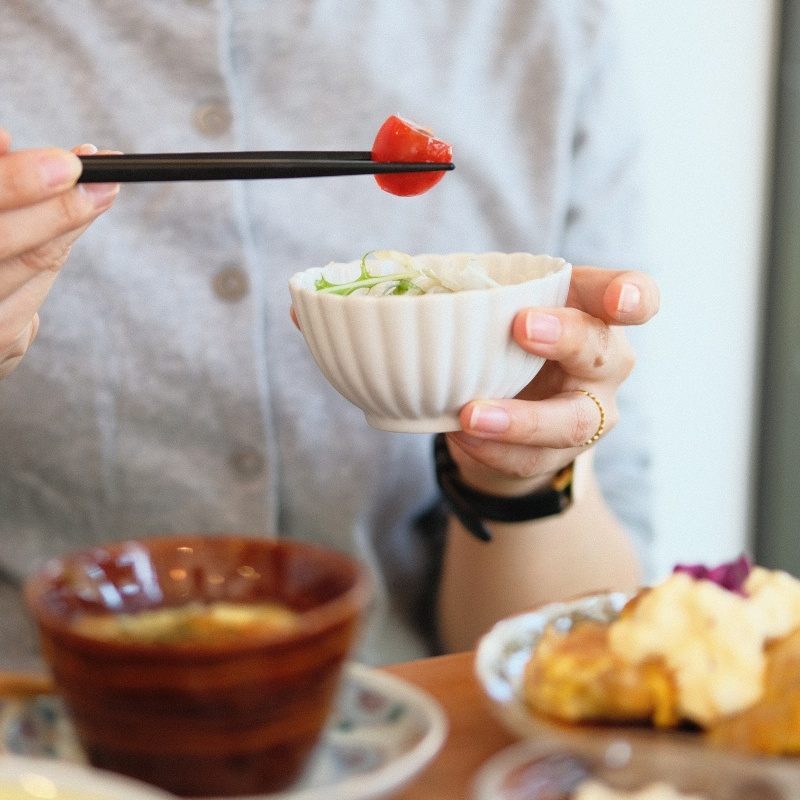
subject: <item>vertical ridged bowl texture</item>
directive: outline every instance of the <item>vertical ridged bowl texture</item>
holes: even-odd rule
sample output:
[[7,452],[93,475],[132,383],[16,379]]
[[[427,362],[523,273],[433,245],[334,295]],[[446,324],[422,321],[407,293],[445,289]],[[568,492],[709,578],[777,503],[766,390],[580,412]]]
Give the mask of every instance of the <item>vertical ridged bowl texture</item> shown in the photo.
[[[86,754],[93,766],[125,774],[183,796],[230,796],[268,793],[288,786],[300,775],[333,708],[343,666],[352,648],[370,592],[366,570],[351,557],[303,542],[233,536],[171,536],[109,544],[53,559],[26,582],[26,599],[39,627],[42,650]],[[234,638],[177,643],[104,640],[76,631],[71,623],[79,615],[108,612],[132,612],[194,602],[280,602],[297,612],[297,621],[290,632],[252,634]]]
[[[492,253],[474,256],[501,287],[409,296],[337,295],[315,291],[314,282],[320,274],[318,267],[295,274],[290,281],[290,292],[300,327],[313,357],[323,374],[338,392],[363,411],[369,425],[383,430],[426,433],[459,429],[458,412],[470,400],[513,397],[537,375],[545,360],[524,351],[511,338],[512,321],[517,312],[528,307],[560,307],[566,303],[572,265],[560,258],[519,253]],[[417,260],[464,259],[472,254],[418,255]]]

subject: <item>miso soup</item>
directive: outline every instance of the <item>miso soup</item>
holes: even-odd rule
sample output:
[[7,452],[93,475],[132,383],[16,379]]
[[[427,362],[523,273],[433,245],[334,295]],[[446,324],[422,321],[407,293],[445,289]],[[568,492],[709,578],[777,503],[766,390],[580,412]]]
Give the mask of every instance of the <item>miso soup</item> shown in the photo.
[[291,631],[297,624],[298,614],[287,606],[276,602],[240,603],[219,601],[206,604],[197,602],[180,606],[145,610],[133,613],[110,613],[80,616],[73,624],[73,629],[81,634],[104,640],[153,644],[170,644],[231,641],[239,638]]

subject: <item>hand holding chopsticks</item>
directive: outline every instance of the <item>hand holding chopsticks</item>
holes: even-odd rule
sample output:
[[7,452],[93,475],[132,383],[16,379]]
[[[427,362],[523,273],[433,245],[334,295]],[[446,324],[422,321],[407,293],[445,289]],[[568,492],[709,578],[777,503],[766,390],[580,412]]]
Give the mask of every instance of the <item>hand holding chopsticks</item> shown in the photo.
[[373,160],[369,151],[253,151],[249,152],[219,152],[105,155],[101,156],[81,156],[83,171],[79,179],[82,183],[221,180],[242,179],[267,179],[398,173],[443,172],[454,169],[453,162],[382,162]]

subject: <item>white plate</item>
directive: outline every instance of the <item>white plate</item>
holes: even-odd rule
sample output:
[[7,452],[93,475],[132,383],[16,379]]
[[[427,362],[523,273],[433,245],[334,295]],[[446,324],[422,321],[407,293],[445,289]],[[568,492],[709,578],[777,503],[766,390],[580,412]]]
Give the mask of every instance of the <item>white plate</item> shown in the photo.
[[[239,800],[369,800],[391,796],[425,767],[441,748],[447,733],[446,717],[440,706],[427,694],[399,678],[361,664],[351,663],[347,667],[336,710],[304,775],[291,790]],[[81,763],[85,760],[60,701],[56,696],[44,695],[33,698],[0,700],[0,752]]]
[[532,740],[524,740],[497,753],[484,764],[474,778],[471,800],[538,800],[561,797],[557,790],[572,791],[585,780],[590,779],[616,790],[626,792],[639,791],[656,783],[666,784],[685,797],[701,797],[707,800],[796,800],[800,795],[800,771],[785,764],[774,764],[761,760],[740,759],[718,752],[699,751],[695,748],[653,749],[638,743],[618,743],[600,756],[591,757],[555,744]]
[[[693,770],[699,770],[698,775],[745,775],[741,771],[746,764],[746,774],[754,779],[775,780],[785,793],[775,797],[800,798],[800,760],[788,757],[765,757],[736,754],[712,748],[700,734],[685,731],[649,729],[643,726],[573,725],[548,719],[531,711],[524,700],[523,683],[525,667],[542,632],[551,623],[564,631],[580,620],[611,622],[631,595],[619,592],[593,595],[568,602],[550,604],[534,611],[510,617],[499,622],[479,641],[474,670],[500,721],[513,733],[527,741],[487,764],[476,785],[476,797],[502,799],[504,794],[489,795],[487,791],[496,791],[500,775],[525,768],[524,762],[534,745],[573,753],[589,759],[596,769],[619,771],[621,767],[659,778],[694,775]],[[708,797],[739,798],[736,794],[715,793]],[[520,793],[513,796],[520,800],[535,796]]]
[[480,640],[476,651],[475,668],[477,676],[501,721],[515,734],[524,737],[533,737],[551,729],[555,734],[563,727],[566,734],[570,728],[551,723],[531,714],[523,698],[523,680],[525,667],[540,636],[548,624],[552,623],[565,630],[579,620],[587,619],[606,623],[616,617],[630,595],[623,593],[606,593],[580,598],[574,601],[550,604],[534,611],[510,617],[500,621]]
[[46,798],[57,800],[64,798],[87,800],[167,800],[175,797],[142,783],[112,773],[73,763],[4,754],[0,756],[0,789],[14,790],[14,797],[20,800],[35,800]]

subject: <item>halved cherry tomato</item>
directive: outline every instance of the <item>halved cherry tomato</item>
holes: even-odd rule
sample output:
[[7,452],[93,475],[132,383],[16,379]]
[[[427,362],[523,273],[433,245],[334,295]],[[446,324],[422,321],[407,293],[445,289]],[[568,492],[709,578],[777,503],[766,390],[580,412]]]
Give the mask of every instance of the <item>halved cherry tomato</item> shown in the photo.
[[[450,162],[452,158],[452,145],[434,137],[431,131],[399,116],[391,115],[382,125],[377,134],[372,147],[372,160],[379,162]],[[431,172],[383,174],[374,175],[377,183],[384,191],[401,196],[411,196],[420,194],[428,190],[442,179],[446,172]]]

